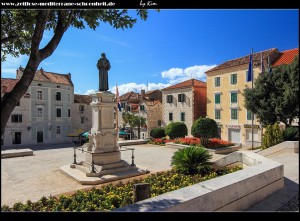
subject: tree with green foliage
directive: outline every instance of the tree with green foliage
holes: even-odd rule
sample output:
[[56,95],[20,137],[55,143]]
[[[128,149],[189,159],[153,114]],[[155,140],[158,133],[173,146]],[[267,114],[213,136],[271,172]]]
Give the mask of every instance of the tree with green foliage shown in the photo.
[[299,129],[298,127],[290,126],[292,127],[287,127],[283,132],[283,137],[284,141],[298,141],[299,139]]
[[207,147],[209,142],[209,138],[217,138],[219,137],[218,130],[218,126],[215,120],[209,118],[205,118],[201,117],[195,121],[192,126],[191,131],[192,135],[195,137],[200,138],[200,142],[202,146]]
[[287,65],[282,65],[278,67],[273,69],[272,73],[261,73],[255,81],[253,89],[249,88],[245,88],[243,94],[245,98],[245,107],[254,113],[264,125],[275,124],[278,120],[284,123],[288,126],[290,126],[293,119],[299,116],[299,56],[296,56],[294,60],[291,64]]
[[210,155],[208,150],[202,147],[189,146],[189,147],[184,148],[177,151],[176,151],[172,157],[171,162],[171,166],[172,166],[177,170],[185,174],[194,174],[199,173],[204,174],[208,173],[211,169],[211,162],[208,160],[212,158],[212,155]]
[[278,124],[279,123],[276,123],[272,125],[268,125],[266,128],[266,130],[263,136],[262,149],[265,149],[280,143],[284,141],[283,131],[280,128]]
[[[70,26],[80,29],[84,29],[86,25],[95,30],[101,23],[109,23],[113,28],[118,29],[132,28],[138,19],[128,15],[128,10],[111,9],[95,10],[82,9],[78,10],[73,9],[59,10],[52,10],[48,9],[38,10],[34,9],[26,10],[8,10],[1,10],[1,61],[4,61],[8,54],[17,57],[24,54],[29,55],[29,59],[25,68],[22,76],[12,91],[6,94],[1,100],[1,137],[3,134],[8,120],[13,110],[30,85],[33,79],[39,64],[53,53],[58,46],[64,34]],[[49,42],[42,48],[39,47],[45,30],[49,31],[53,30],[53,35]],[[148,16],[148,11],[143,9],[137,9],[137,17],[146,20]]]
[[165,129],[165,134],[169,136],[170,138],[171,139],[185,137],[187,134],[187,127],[184,123],[180,122],[170,122]]
[[146,119],[144,117],[140,116],[135,116],[133,117],[134,125],[138,127],[138,139],[140,139],[140,135],[141,127],[144,127],[146,124]]
[[157,127],[157,128],[152,129],[150,133],[150,136],[153,138],[160,138],[165,137],[165,129],[161,127]]

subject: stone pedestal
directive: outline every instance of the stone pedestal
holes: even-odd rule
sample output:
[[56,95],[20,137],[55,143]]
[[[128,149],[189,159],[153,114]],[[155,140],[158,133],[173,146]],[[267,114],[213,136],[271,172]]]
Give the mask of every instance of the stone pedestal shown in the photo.
[[[77,164],[73,164],[68,167],[61,167],[61,170],[65,173],[83,184],[97,184],[102,183],[106,180],[110,179],[114,179],[142,174],[148,172],[145,170],[140,170],[133,165],[133,166],[122,160],[120,150],[117,141],[117,130],[115,129],[114,114],[116,105],[115,100],[115,95],[107,91],[103,92],[98,92],[92,95],[92,101],[90,105],[92,106],[92,125],[91,132],[89,135],[89,143],[86,149],[85,156],[85,160]],[[91,178],[95,177],[100,179],[85,179],[84,177]],[[82,172],[84,174],[83,178],[78,172]]]

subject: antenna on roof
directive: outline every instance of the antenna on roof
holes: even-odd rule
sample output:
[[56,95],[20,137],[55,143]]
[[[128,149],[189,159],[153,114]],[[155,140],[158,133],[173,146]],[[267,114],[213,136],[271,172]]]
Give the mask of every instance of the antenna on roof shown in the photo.
[[148,91],[148,80],[147,83],[146,91]]

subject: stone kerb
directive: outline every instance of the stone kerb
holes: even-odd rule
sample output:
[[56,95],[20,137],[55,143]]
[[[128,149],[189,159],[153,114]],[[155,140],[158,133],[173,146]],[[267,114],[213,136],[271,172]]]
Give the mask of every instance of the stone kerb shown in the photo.
[[[221,154],[227,154],[237,151],[241,148],[241,146],[240,144],[236,144],[233,146],[226,147],[213,149],[208,149],[210,153]],[[167,147],[177,149],[181,149],[187,147],[189,147],[189,145],[178,144],[171,142],[169,142],[164,145]]]
[[148,212],[163,211],[167,212],[172,211],[241,211],[246,209],[270,195],[274,192],[282,188],[284,184],[283,175],[283,165],[252,152],[246,151],[239,151],[228,155],[221,159],[216,161],[218,165],[231,164],[242,161],[243,164],[247,165],[247,168],[239,171],[196,184],[177,190],[170,192],[121,208],[114,210],[116,212],[124,212],[143,211]]

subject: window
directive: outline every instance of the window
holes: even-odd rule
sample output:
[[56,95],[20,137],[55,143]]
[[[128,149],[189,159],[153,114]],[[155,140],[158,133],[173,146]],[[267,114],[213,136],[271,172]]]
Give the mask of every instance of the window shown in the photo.
[[38,86],[42,86],[42,84],[38,83]]
[[12,113],[11,118],[12,123],[18,123],[22,122],[22,115],[18,114],[13,114]]
[[44,116],[42,116],[43,114],[43,109],[41,108],[37,108],[37,117],[40,118]]
[[60,88],[60,86],[57,86],[57,88]]
[[157,123],[158,126],[161,126],[161,120],[158,120]]
[[121,108],[125,108],[125,103],[121,103]]
[[215,104],[220,104],[220,94],[215,94]]
[[80,112],[84,111],[84,105],[79,105],[79,111],[82,111]]
[[252,120],[252,112],[249,110],[247,110],[247,120]]
[[127,111],[130,112],[131,110],[131,108],[129,104],[127,107]]
[[68,108],[68,117],[71,117],[71,110],[72,109]]
[[167,95],[167,103],[172,103],[172,97],[174,96],[170,95]]
[[178,102],[184,102],[185,100],[185,95],[183,94],[178,94]]
[[141,105],[140,108],[141,111],[145,111],[145,109],[144,105]]
[[180,117],[181,115],[181,121],[185,121],[185,113],[183,112],[182,111]]
[[61,126],[57,126],[56,129],[56,134],[61,134]]
[[60,119],[61,115],[61,108],[57,108],[56,111],[56,117],[59,117]]
[[20,106],[20,100],[16,105],[16,106]]
[[236,109],[231,109],[231,119],[233,120],[237,120],[238,118],[238,110]]
[[215,87],[219,87],[220,85],[220,77],[215,77]]
[[215,119],[221,119],[220,110],[215,110]]
[[70,101],[70,94],[68,94],[68,101]]
[[61,101],[61,92],[56,92],[56,99],[57,101]]
[[154,101],[154,98],[152,97],[150,97],[150,101]]
[[173,113],[169,113],[169,121],[173,121]]
[[38,100],[42,100],[42,91],[38,90],[40,91],[37,91],[37,98]]
[[81,124],[85,123],[84,122],[84,117],[81,117]]
[[235,73],[236,74],[231,74],[231,82],[230,80],[231,84],[236,84],[237,82],[237,74]]
[[238,93],[235,92],[231,93],[231,103],[237,103],[237,94]]

